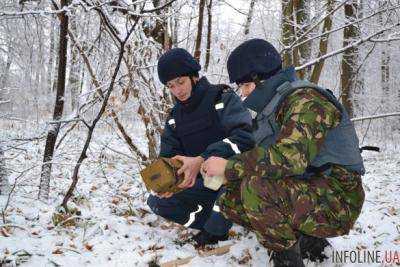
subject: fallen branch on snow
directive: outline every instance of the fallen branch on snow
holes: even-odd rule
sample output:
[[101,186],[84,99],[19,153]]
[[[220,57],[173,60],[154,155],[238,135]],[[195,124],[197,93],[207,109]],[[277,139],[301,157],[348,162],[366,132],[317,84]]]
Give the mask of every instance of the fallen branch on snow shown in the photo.
[[400,112],[395,112],[393,113],[381,114],[369,116],[363,117],[353,118],[350,120],[354,122],[359,121],[368,120],[380,118],[395,116],[400,116]]
[[[207,257],[215,255],[221,255],[225,254],[229,252],[231,246],[233,246],[233,244],[229,244],[229,245],[222,246],[208,251],[202,252],[200,251],[199,253],[200,257]],[[180,266],[186,264],[188,264],[192,259],[196,257],[197,256],[191,256],[181,259],[179,259],[163,263],[159,266],[164,267],[175,267]]]

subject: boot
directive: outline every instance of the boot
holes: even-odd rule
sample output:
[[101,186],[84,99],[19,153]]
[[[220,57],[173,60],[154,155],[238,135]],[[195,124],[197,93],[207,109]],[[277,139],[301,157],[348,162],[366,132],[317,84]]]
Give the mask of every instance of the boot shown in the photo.
[[322,262],[327,259],[328,259],[328,256],[324,253],[324,249],[327,247],[332,247],[328,241],[324,238],[320,238],[307,235],[302,235],[302,237],[300,241],[300,249],[303,259],[308,259],[313,262]]
[[209,245],[216,244],[220,241],[224,241],[228,240],[229,237],[228,233],[224,235],[220,236],[221,235],[215,235],[211,234],[204,230],[201,230],[199,233],[192,237],[192,239],[195,243],[195,247],[204,247],[205,245]]
[[270,258],[273,262],[275,267],[305,267],[304,263],[303,263],[301,254],[300,253],[300,242],[298,241],[290,248],[279,252],[273,251]]

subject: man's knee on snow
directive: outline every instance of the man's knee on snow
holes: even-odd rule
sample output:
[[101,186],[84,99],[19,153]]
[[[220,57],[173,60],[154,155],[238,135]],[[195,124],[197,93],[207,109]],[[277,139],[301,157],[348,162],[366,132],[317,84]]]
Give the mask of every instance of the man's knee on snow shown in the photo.
[[156,196],[152,195],[150,195],[147,200],[147,204],[154,213],[160,216],[164,217],[162,213],[163,209],[160,208],[160,201],[161,199]]

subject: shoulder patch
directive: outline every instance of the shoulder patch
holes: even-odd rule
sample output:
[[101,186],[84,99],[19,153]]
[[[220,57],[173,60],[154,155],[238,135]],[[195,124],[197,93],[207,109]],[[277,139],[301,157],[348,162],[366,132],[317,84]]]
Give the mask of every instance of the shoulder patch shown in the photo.
[[175,125],[175,120],[172,118],[168,120],[168,124],[172,126],[173,125]]
[[174,115],[175,111],[175,107],[174,107],[167,109],[168,114],[167,123],[172,129],[175,129],[176,124],[175,122]]
[[169,118],[167,122],[168,124],[171,128],[171,129],[175,130],[176,126],[175,119],[174,118],[170,118],[170,120]]
[[255,119],[257,117],[258,113],[255,111],[249,108],[247,108],[247,109],[250,114],[252,119]]
[[215,107],[216,110],[219,110],[224,108],[224,103],[222,102],[220,102],[216,104]]

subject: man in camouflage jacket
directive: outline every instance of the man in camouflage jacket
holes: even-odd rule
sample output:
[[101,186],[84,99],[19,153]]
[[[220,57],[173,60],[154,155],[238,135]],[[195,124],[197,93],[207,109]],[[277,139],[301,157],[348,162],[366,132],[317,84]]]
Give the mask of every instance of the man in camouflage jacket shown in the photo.
[[293,68],[282,69],[280,55],[270,43],[260,39],[253,39],[243,43],[232,52],[228,61],[228,70],[231,82],[237,82],[244,97],[244,105],[249,108],[254,117],[253,121],[254,135],[258,146],[247,152],[235,156],[228,160],[216,157],[209,158],[202,166],[203,171],[209,176],[225,175],[226,192],[220,197],[218,203],[223,214],[233,221],[255,232],[261,244],[271,251],[275,266],[303,266],[302,258],[321,261],[326,257],[322,252],[329,243],[325,238],[338,236],[347,234],[354,224],[360,213],[364,200],[364,193],[361,180],[364,169],[358,146],[358,140],[353,126],[346,111],[329,90],[323,89],[311,83],[297,79]]

